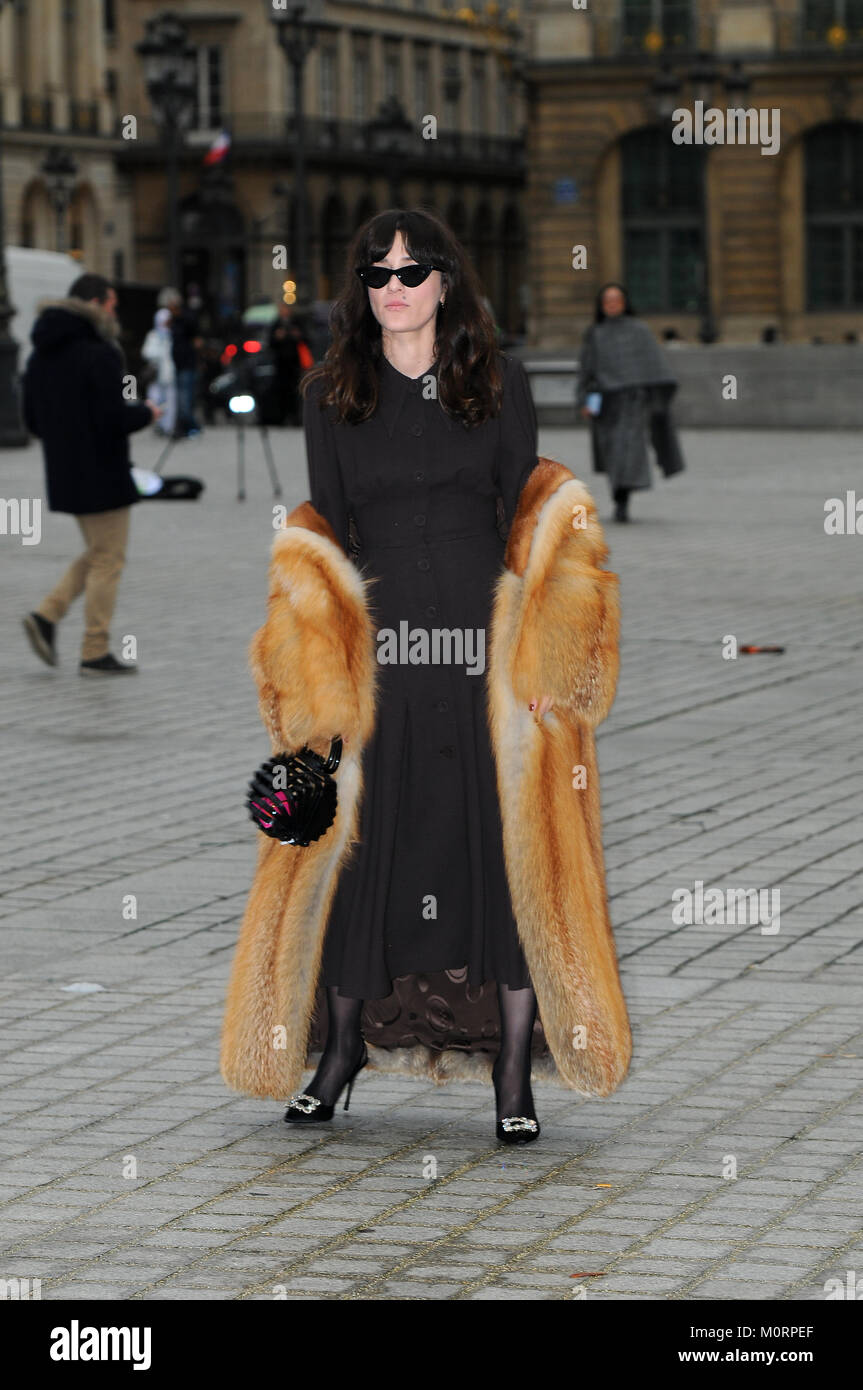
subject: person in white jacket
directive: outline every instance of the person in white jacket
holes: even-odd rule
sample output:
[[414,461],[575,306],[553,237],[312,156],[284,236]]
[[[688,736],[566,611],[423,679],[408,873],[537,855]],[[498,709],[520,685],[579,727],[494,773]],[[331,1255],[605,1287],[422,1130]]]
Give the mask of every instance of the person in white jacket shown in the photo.
[[148,333],[142,346],[142,357],[156,367],[157,375],[150,389],[150,397],[165,409],[158,427],[161,433],[171,438],[176,424],[177,402],[176,370],[173,358],[173,337],[171,329],[171,314],[169,309],[163,307],[156,311],[153,328]]

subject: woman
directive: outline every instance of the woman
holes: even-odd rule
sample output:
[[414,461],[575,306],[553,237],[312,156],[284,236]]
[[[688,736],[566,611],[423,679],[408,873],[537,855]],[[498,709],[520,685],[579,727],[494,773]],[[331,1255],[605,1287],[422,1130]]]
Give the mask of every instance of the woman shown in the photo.
[[[274,544],[268,620],[253,642],[252,662],[275,752],[342,737],[337,819],[322,840],[302,850],[265,840],[231,979],[222,1052],[223,1077],[238,1089],[273,1095],[320,1049],[314,1079],[289,1104],[285,1119],[295,1125],[329,1120],[340,1094],[365,1064],[444,1080],[492,1075],[497,1101],[497,1135],[504,1142],[529,1142],[540,1134],[531,1089],[531,1066],[589,1094],[608,1094],[627,1069],[630,1041],[605,901],[592,728],[610,708],[617,672],[617,578],[597,566],[606,553],[590,496],[562,465],[537,460],[536,419],[524,367],[499,353],[474,273],[456,239],[434,215],[417,210],[382,212],[358,231],[349,250],[350,274],[330,317],[334,337],[323,362],[303,382],[311,501],[297,509]],[[586,765],[589,790],[573,797],[575,764]]]
[[584,418],[591,420],[594,471],[607,473],[615,505],[614,521],[629,522],[628,504],[631,491],[652,487],[647,450],[648,429],[661,468],[666,476],[682,471],[685,465],[668,409],[677,384],[650,329],[635,317],[625,288],[612,282],[601,288],[596,299],[595,322],[586,330],[581,351],[576,404]]

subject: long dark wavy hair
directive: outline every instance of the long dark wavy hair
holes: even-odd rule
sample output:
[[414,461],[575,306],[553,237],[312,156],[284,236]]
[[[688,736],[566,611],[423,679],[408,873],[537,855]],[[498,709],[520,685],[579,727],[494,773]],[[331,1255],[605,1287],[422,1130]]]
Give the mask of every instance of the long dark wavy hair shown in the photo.
[[627,289],[618,282],[608,282],[601,286],[596,296],[594,322],[597,323],[601,322],[607,317],[604,311],[602,302],[605,291],[610,288],[618,289],[624,297],[624,315],[636,316],[635,310],[632,305]]
[[500,412],[502,393],[502,365],[493,320],[483,303],[480,281],[462,246],[443,221],[430,211],[415,209],[388,209],[370,218],[355,234],[347,251],[345,284],[330,313],[331,342],[322,361],[305,374],[300,387],[304,399],[313,380],[325,379],[320,406],[337,405],[340,422],[357,423],[370,417],[377,409],[382,352],[382,327],[372,312],[367,288],[355,273],[356,267],[372,264],[389,255],[397,230],[402,232],[408,255],[418,262],[442,266],[445,302],[437,308],[434,352],[438,365],[438,399],[443,408],[469,428]]

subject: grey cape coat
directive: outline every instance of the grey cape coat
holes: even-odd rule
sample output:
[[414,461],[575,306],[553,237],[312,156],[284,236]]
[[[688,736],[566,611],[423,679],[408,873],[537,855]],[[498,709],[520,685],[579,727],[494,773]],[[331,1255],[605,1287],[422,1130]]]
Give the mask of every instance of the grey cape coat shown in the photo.
[[609,317],[587,328],[580,353],[576,405],[580,411],[590,391],[598,391],[602,396],[601,414],[591,419],[593,471],[607,474],[611,488],[646,489],[652,486],[647,448],[648,437],[655,453],[657,464],[666,478],[684,470],[685,464],[671,413],[671,402],[678,386],[664,355],[648,326],[631,314]]

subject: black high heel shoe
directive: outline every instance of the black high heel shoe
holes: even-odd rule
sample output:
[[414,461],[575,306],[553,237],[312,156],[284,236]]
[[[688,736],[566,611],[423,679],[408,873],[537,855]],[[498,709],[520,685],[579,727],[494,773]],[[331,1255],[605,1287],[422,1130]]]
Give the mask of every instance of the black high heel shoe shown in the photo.
[[[541,1132],[540,1122],[533,1116],[522,1116],[506,1115],[496,1121],[496,1136],[499,1142],[506,1144],[530,1143],[538,1139]],[[494,1084],[494,1066],[491,1073]],[[495,1084],[495,1093],[497,1089]]]
[[[327,1105],[317,1098],[306,1093],[299,1094],[290,1100],[284,1117],[285,1123],[298,1124],[312,1124],[331,1120],[341,1092],[341,1088],[334,1104]],[[343,1110],[348,1111],[353,1086],[356,1076],[368,1063],[368,1052],[365,1040],[363,1040],[363,1051],[357,1064],[347,1079],[347,1094]]]

